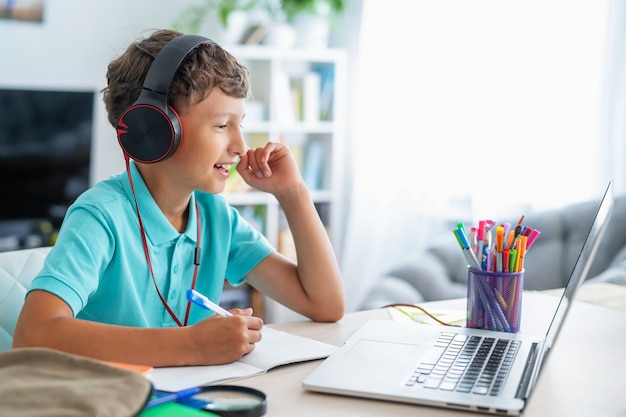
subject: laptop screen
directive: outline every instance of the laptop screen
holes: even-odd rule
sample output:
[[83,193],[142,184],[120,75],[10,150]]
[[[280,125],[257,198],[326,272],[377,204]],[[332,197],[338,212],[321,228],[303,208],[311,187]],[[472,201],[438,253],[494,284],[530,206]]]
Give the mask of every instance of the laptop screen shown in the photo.
[[570,306],[575,293],[586,277],[602,237],[607,227],[609,219],[613,210],[613,193],[612,182],[609,182],[590,229],[585,240],[571,274],[555,313],[547,332],[545,344],[545,349],[550,349],[554,343],[558,335]]

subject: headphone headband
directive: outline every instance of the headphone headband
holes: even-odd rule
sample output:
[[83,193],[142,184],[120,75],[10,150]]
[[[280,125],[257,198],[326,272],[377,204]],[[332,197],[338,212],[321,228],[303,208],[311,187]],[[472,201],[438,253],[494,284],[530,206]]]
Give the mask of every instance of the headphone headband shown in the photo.
[[196,35],[182,35],[173,39],[167,44],[162,49],[155,58],[148,71],[142,88],[162,94],[167,94],[170,85],[178,69],[187,56],[197,47],[202,44],[209,43],[213,43],[213,41],[205,37]]

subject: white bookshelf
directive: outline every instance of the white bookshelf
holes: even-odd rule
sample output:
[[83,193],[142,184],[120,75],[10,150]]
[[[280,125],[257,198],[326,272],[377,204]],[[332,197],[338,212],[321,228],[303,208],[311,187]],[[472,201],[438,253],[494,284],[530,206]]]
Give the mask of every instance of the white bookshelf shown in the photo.
[[[313,50],[277,48],[259,45],[229,46],[228,51],[249,68],[253,98],[248,101],[246,118],[243,123],[246,140],[251,147],[261,146],[268,141],[279,141],[288,145],[296,157],[303,176],[309,187],[321,217],[328,230],[331,241],[337,249],[340,245],[341,215],[340,204],[346,125],[346,52],[339,49],[327,49]],[[286,228],[279,205],[273,196],[250,189],[235,175],[228,184],[224,195],[232,205],[249,214],[254,213],[252,222],[257,224],[272,244],[288,256],[293,256],[289,243],[285,243]],[[270,300],[265,300],[263,315],[266,322],[277,322],[286,320],[293,314]]]

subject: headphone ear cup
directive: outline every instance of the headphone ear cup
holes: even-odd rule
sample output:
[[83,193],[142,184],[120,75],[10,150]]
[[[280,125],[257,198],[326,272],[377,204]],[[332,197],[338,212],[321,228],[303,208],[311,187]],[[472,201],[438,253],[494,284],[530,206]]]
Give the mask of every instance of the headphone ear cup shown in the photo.
[[178,146],[182,137],[182,125],[176,112],[169,106],[165,109],[146,103],[137,102],[126,110],[119,119],[117,127],[117,135],[119,143],[125,153],[134,160],[144,163],[155,163],[168,158],[174,153]]
[[181,35],[168,42],[154,59],[145,77],[141,91],[136,101],[122,113],[117,124],[117,133],[118,141],[126,156],[136,161],[144,163],[155,163],[168,158],[175,152],[182,138],[182,124],[178,115],[174,109],[168,105],[168,91],[174,75],[185,58],[190,53],[199,45],[214,42],[207,38],[195,35]]

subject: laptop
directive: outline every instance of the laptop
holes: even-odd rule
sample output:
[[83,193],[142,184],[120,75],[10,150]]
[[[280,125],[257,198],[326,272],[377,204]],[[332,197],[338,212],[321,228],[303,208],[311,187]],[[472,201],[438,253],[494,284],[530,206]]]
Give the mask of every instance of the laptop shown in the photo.
[[613,210],[613,191],[611,181],[606,190],[562,296],[558,303],[545,334],[511,333],[469,328],[418,324],[410,321],[372,320],[365,324],[342,346],[305,377],[303,383],[304,388],[311,391],[401,402],[487,413],[516,415],[522,412],[535,387],[541,369],[556,340],[577,290],[586,277]]

